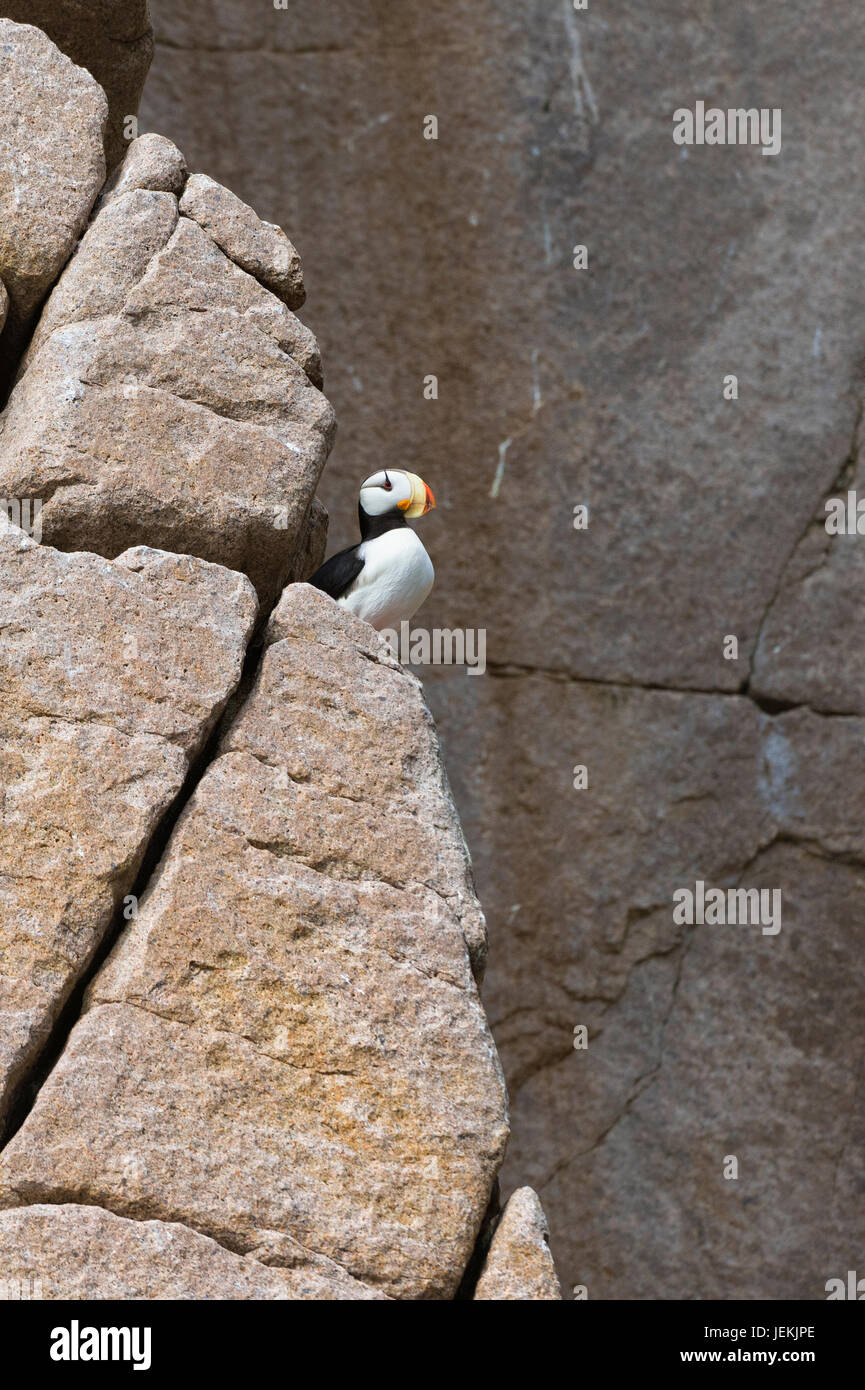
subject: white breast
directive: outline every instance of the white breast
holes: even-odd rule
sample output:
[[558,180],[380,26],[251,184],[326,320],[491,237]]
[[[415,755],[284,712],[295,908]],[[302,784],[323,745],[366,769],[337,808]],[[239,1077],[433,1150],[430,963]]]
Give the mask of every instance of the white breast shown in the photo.
[[401,622],[411,618],[427,597],[434,583],[434,569],[426,550],[414,531],[407,527],[400,527],[386,532],[373,540],[362,542],[357,553],[364,562],[364,567],[357,579],[339,602],[380,630],[386,628],[398,629]]

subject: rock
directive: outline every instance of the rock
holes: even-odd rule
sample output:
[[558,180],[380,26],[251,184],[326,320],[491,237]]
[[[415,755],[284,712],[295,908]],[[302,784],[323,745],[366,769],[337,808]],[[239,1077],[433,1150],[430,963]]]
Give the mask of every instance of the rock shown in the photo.
[[178,215],[176,199],[167,193],[135,189],[119,197],[106,206],[82,239],[40,317],[19,373],[23,373],[40,348],[57,329],[72,323],[98,319],[121,312],[128,296],[141,279],[154,255],[165,245],[177,225]]
[[145,0],[59,0],[5,0],[4,9],[10,19],[35,25],[49,36],[61,51],[90,73],[105,91],[109,107],[109,119],[105,134],[105,149],[109,169],[122,157],[127,142],[124,129],[125,119],[137,113],[141,93],[153,53],[153,36]]
[[185,159],[180,150],[168,139],[155,133],[146,133],[129,144],[125,157],[104,189],[102,199],[106,201],[134,189],[146,189],[181,194],[188,172]]
[[118,314],[135,319],[163,310],[174,315],[219,311],[237,314],[269,336],[302,367],[315,385],[322,385],[320,354],[314,336],[286,307],[255,280],[232,264],[197,224],[184,217],[178,221],[176,198],[164,192],[135,189],[112,197],[88,231],[46,307],[37,326],[24,366],[56,329],[72,322]]
[[[860,157],[865,13],[819,1],[767,6],[751,0],[687,26],[675,8],[619,4],[614,25],[600,5],[412,3],[380,10],[376,27],[351,0],[282,12],[216,0],[205,37],[191,0],[151,0],[163,47],[143,104],[151,124],[197,133],[196,161],[268,217],[290,228],[316,296],[316,323],[342,432],[319,493],[331,512],[332,550],[356,541],[356,485],[384,462],[406,461],[431,483],[440,507],[421,524],[438,576],[422,616],[428,628],[485,627],[492,680],[423,671],[495,941],[484,996],[502,1053],[515,1117],[504,1183],[539,1188],[565,1287],[589,1281],[589,1297],[745,1297],[823,1297],[822,1284],[848,1250],[824,1155],[809,1176],[797,1119],[797,1210],[805,1256],[779,1270],[788,1196],[765,1187],[744,1253],[737,1253],[743,1186],[701,1171],[696,1254],[667,1286],[643,1274],[642,1254],[670,1256],[695,1220],[666,1167],[633,1184],[655,1088],[606,1143],[631,1149],[614,1169],[597,1153],[598,1187],[588,1188],[573,1153],[593,1145],[655,1069],[679,960],[668,913],[671,890],[702,871],[734,881],[771,832],[760,795],[761,711],[737,695],[753,668],[755,693],[833,711],[861,711],[861,537],[835,541],[810,580],[799,541],[850,456],[862,378],[861,206],[849,176]],[[823,1066],[840,1069],[839,1113],[859,1125],[839,1028],[812,1067],[801,1053],[795,1078],[751,1042],[739,993],[748,959],[721,951],[699,1000],[712,1036],[722,1009],[732,1032],[681,1105],[712,1134],[729,1051],[741,1098],[726,1094],[725,1122],[747,1148],[759,1109],[785,1151],[787,1117],[811,1100],[823,1116]],[[682,149],[671,141],[673,110],[716,90],[720,105],[783,107],[785,144],[777,160],[752,148]],[[835,779],[816,803],[799,791],[803,818],[833,797],[853,836],[859,787],[835,759]],[[591,1011],[612,1013],[583,1058],[573,1050],[573,1030]],[[862,1152],[840,1143],[839,1193],[862,1183]],[[836,966],[811,957],[819,998],[829,1000]],[[862,1024],[844,1004],[849,1049],[862,1052]],[[771,985],[758,1017],[784,1009],[780,986]],[[439,141],[423,140],[424,113],[438,113]],[[281,113],[279,159],[268,158],[275,110]],[[573,788],[573,764],[589,763],[589,789]],[[224,91],[243,93],[244,122],[225,105]],[[797,757],[820,752],[815,719]],[[589,530],[573,530],[573,507],[589,505]],[[724,660],[723,635],[738,634],[739,660]],[[574,270],[574,243],[588,244],[588,270]],[[813,898],[814,917],[800,929],[822,939],[822,916]],[[438,375],[439,400],[423,399],[425,374]],[[725,375],[738,375],[738,401],[723,400]],[[862,988],[853,937],[849,971]]]
[[62,1007],[108,929],[130,887],[159,820],[180,789],[191,762],[240,677],[245,647],[255,616],[254,596],[245,578],[195,559],[139,548],[110,563],[93,555],[58,553],[6,524],[0,531],[0,766],[0,920],[3,924],[0,951],[0,1120],[46,1041]]
[[[852,961],[865,945],[865,874],[862,864],[835,862],[810,847],[778,841],[747,869],[747,885],[782,893],[783,926],[774,938],[747,928],[694,927],[681,964],[678,986],[663,1033],[659,1070],[644,1082],[596,1152],[577,1161],[549,1184],[555,1203],[580,1191],[580,1278],[591,1296],[684,1299],[697,1287],[710,1297],[826,1299],[826,1281],[854,1269],[865,1238],[865,1219],[855,1194],[861,1191],[865,1143],[860,1074],[850,1042],[861,1016],[862,972]],[[663,1226],[664,1240],[651,1233],[651,1222]],[[771,1099],[785,1097],[782,1117]]]
[[0,1213],[0,1299],[81,1300],[375,1300],[383,1296],[348,1277],[340,1268],[313,1256],[293,1270],[276,1270],[228,1251],[214,1241],[176,1223],[125,1220],[97,1207],[73,1205],[34,1206]]
[[826,500],[839,499],[847,512],[848,492],[854,492],[855,501],[865,496],[865,450],[859,421],[849,461],[818,506],[811,521],[784,570],[777,594],[767,610],[753,659],[750,687],[755,697],[784,704],[806,704],[827,714],[865,713],[865,692],[862,687],[860,654],[865,637],[865,619],[860,602],[865,573],[862,535],[828,533]]
[[314,498],[309,517],[296,550],[293,571],[289,582],[305,582],[318,569],[325,559],[328,527],[328,513],[319,500]]
[[[476,871],[513,910],[506,954],[489,976],[484,997],[511,1087],[512,1137],[501,1181],[528,1174],[560,1221],[553,1234],[564,1285],[586,1284],[589,1298],[729,1297],[820,1298],[830,1272],[847,1269],[865,1238],[865,1223],[848,1196],[861,1180],[863,1148],[854,1037],[863,982],[858,945],[865,923],[857,898],[865,860],[865,720],[822,717],[801,709],[770,717],[747,698],[548,682],[539,676],[465,682],[451,713],[457,730],[475,729],[475,761],[454,767],[455,791],[468,810],[463,825],[471,843],[479,818],[498,819],[496,861],[483,850]],[[673,893],[699,879],[712,886],[781,889],[784,925],[776,937],[751,926],[680,926],[673,921]],[[538,843],[528,836],[543,793],[573,808],[555,840]],[[518,740],[532,752],[531,771],[516,759],[505,781],[497,750]],[[565,765],[549,729],[567,729],[571,753]],[[570,775],[577,760],[589,768],[588,788],[576,792]],[[551,900],[546,865],[557,862],[561,895]],[[738,1181],[723,1178],[725,1155],[739,1155]],[[783,1120],[766,1097],[787,1096]],[[575,1047],[580,1026],[587,1027],[587,1047]]]
[[317,591],[302,584],[288,588],[270,625],[267,649],[248,701],[221,739],[219,752],[183,812],[142,907],[88,992],[85,1012],[28,1117],[0,1160],[1,1204],[74,1201],[102,1205],[122,1216],[179,1221],[267,1264],[292,1266],[304,1251],[316,1252],[387,1295],[406,1298],[452,1298],[472,1250],[501,1158],[507,1131],[502,1077],[473,979],[467,942],[480,955],[484,923],[472,890],[467,859],[418,683],[392,660],[377,633]]
[[106,173],[102,137],[108,113],[104,93],[88,72],[76,67],[39,29],[0,18],[0,272],[9,296],[8,318],[3,333],[0,375],[8,376],[38,307],[69,257],[81,233]]
[[[217,0],[205,40],[191,0],[152,0],[151,10],[164,47],[143,99],[148,121],[168,130],[196,129],[198,163],[266,216],[283,221],[304,253],[306,280],[329,288],[316,309],[316,333],[333,358],[328,383],[346,444],[334,452],[322,489],[337,547],[356,540],[356,484],[384,462],[410,461],[443,500],[423,526],[430,553],[448,555],[423,614],[429,627],[476,627],[481,613],[495,641],[495,661],[591,679],[734,691],[743,682],[761,619],[792,547],[848,452],[856,408],[853,389],[865,296],[858,254],[858,207],[836,182],[835,90],[850,132],[858,128],[862,97],[852,56],[865,39],[865,16],[850,12],[841,28],[827,22],[802,74],[801,33],[815,9],[798,0],[792,25],[754,0],[745,5],[758,82],[772,86],[781,53],[791,110],[818,84],[824,100],[807,145],[790,128],[779,160],[748,150],[682,152],[672,141],[672,113],[698,80],[711,80],[710,50],[739,72],[745,32],[714,20],[699,43],[668,15],[649,41],[633,0],[613,34],[600,14],[507,0],[480,23],[469,0],[438,10],[415,0],[371,30],[350,0],[302,16]],[[440,139],[423,140],[423,114],[403,120],[421,88],[439,100]],[[790,259],[789,228],[801,218],[803,202],[836,210],[832,222],[809,221]],[[600,248],[586,273],[573,270],[574,223]],[[588,531],[573,531],[572,507],[595,499]],[[278,162],[267,156],[274,109],[283,113]],[[224,91],[242,91],[247,119],[239,123],[225,104]],[[725,661],[720,636],[737,632],[743,658]],[[723,377],[738,371],[740,402],[723,400]],[[525,62],[513,67],[513,32],[522,27]],[[439,401],[423,398],[426,373],[438,374]],[[446,145],[458,131],[475,131],[479,144]],[[669,254],[672,227],[680,228],[683,257]],[[522,480],[528,476],[539,504],[526,509]],[[444,701],[434,712],[447,740],[449,723]],[[330,163],[324,180],[317,151],[327,147]],[[632,255],[635,242],[647,248],[651,264]],[[621,105],[623,73],[628,75],[628,112]],[[408,13],[416,45],[403,45]],[[656,112],[645,127],[630,113]]]
[[293,310],[303,304],[305,296],[299,255],[280,227],[261,221],[250,207],[229,190],[203,174],[194,174],[189,178],[181,200],[181,211],[200,224],[231,259],[274,292]]
[[[309,559],[309,520],[314,492],[333,438],[333,411],[314,383],[322,380],[316,340],[281,301],[229,260],[197,223],[179,214],[171,192],[131,187],[106,199],[44,309],[22,371],[0,423],[0,496],[41,498],[43,536],[50,545],[111,556],[139,543],[196,555],[248,574],[269,609],[285,581],[303,570]],[[314,546],[319,553],[323,512],[318,510]],[[136,165],[135,153],[121,171],[121,182]]]
[[7,316],[8,308],[8,295],[2,280],[0,280],[0,331],[1,333]]
[[497,1227],[473,1297],[481,1301],[561,1301],[561,1292],[549,1244],[549,1233],[545,1216],[537,1195],[531,1188],[525,1187],[514,1192],[507,1203]]
[[321,363],[318,346],[312,334],[289,309],[254,278],[231,262],[196,222],[182,216],[173,238],[154,262],[126,304],[127,312],[133,316],[163,308],[177,312],[183,309],[193,312],[224,310],[238,315],[273,339],[281,350],[300,365],[315,385],[322,385]]

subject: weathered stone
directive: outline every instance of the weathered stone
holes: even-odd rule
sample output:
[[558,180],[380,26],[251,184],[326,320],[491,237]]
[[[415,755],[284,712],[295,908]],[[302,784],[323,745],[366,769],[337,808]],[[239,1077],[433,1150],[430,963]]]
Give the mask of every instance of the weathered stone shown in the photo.
[[149,22],[146,0],[75,0],[4,0],[4,12],[9,18],[37,26],[47,34],[62,52],[91,73],[106,93],[109,107],[109,117],[105,135],[105,148],[109,168],[121,158],[127,142],[124,132],[125,118],[135,115],[153,52],[153,34]]
[[178,222],[177,200],[168,193],[136,189],[118,197],[104,208],[88,229],[42,312],[20,370],[21,375],[45,341],[59,328],[72,323],[118,313],[122,310],[128,295],[141,279],[154,255],[166,244]]
[[[301,572],[308,558],[309,520],[314,491],[331,443],[334,423],[330,404],[310,380],[322,380],[316,340],[283,303],[225,256],[196,223],[177,214],[176,200],[170,192],[133,188],[106,201],[46,306],[23,369],[2,420],[0,439],[0,496],[41,498],[43,536],[50,545],[111,555],[140,543],[190,553],[249,574],[265,606],[271,605],[285,581]],[[321,509],[313,544],[320,548]]]
[[[748,868],[747,885],[782,892],[784,926],[776,937],[765,937],[752,927],[694,927],[662,1034],[657,1070],[636,1086],[618,1119],[594,1151],[581,1156],[549,1182],[550,1198],[558,1204],[580,1192],[579,1282],[588,1285],[589,1296],[688,1299],[698,1288],[705,1298],[825,1300],[827,1280],[858,1268],[865,1232],[861,1200],[865,1131],[861,1071],[851,1042],[861,1019],[862,976],[855,962],[865,948],[865,868],[834,861],[804,846],[778,842]],[[784,1096],[782,1114],[772,1101]]]
[[159,134],[147,133],[130,143],[125,158],[103,191],[102,200],[106,201],[134,189],[145,189],[168,192],[178,195],[182,192],[188,173],[186,162],[182,153],[172,142]]
[[89,989],[86,1011],[24,1125],[3,1152],[0,1177],[3,1204],[73,1200],[106,1206],[120,1215],[178,1220],[268,1264],[294,1264],[300,1251],[315,1251],[386,1293],[403,1298],[449,1298],[457,1288],[486,1208],[506,1136],[505,1100],[498,1063],[471,973],[466,940],[480,953],[484,928],[431,726],[416,680],[393,662],[377,633],[317,591],[299,584],[286,591],[269,630],[269,644],[251,694],[182,816],[139,914]]
[[[527,1175],[560,1220],[552,1235],[565,1285],[585,1284],[590,1298],[763,1297],[818,1298],[834,1269],[846,1269],[865,1233],[860,1207],[846,1197],[864,1180],[854,1037],[863,982],[858,943],[865,925],[855,898],[865,859],[865,720],[825,718],[803,710],[768,717],[746,698],[649,691],[576,682],[545,682],[537,676],[464,683],[452,705],[453,728],[465,738],[474,729],[475,760],[452,768],[468,838],[482,845],[477,867],[501,918],[511,915],[507,952],[497,954],[484,995],[511,1090],[512,1139],[501,1179],[505,1185]],[[782,889],[781,933],[764,936],[759,926],[675,925],[673,893],[699,879],[711,886]],[[539,843],[529,833],[545,795],[573,806],[556,839]],[[530,778],[518,759],[505,780],[495,750],[519,741],[533,750]],[[479,822],[501,816],[494,858],[477,832]],[[548,729],[567,730],[570,755],[564,763]],[[724,1157],[739,1155],[739,1180],[723,1179]],[[588,766],[588,788],[571,785],[575,762]],[[550,896],[548,865],[556,865],[557,897]],[[782,1119],[766,1099],[787,1096]],[[574,1030],[588,1029],[585,1048]]]
[[8,295],[2,280],[0,280],[0,331],[1,333],[7,316],[8,308]]
[[321,363],[317,344],[313,335],[282,302],[227,257],[195,221],[182,217],[171,241],[156,259],[126,304],[127,312],[133,316],[163,308],[179,313],[184,310],[195,312],[222,310],[237,314],[272,338],[282,351],[297,361],[316,386],[322,385]]
[[[827,21],[801,70],[801,34],[817,13],[805,0],[767,6],[748,0],[740,29],[712,20],[697,34],[668,9],[648,36],[638,4],[626,5],[614,33],[600,14],[542,0],[498,5],[480,21],[468,0],[443,9],[412,3],[371,26],[348,0],[302,15],[216,0],[205,42],[193,0],[152,0],[155,27],[165,40],[143,101],[150,124],[194,139],[194,160],[270,219],[283,222],[303,252],[307,283],[326,287],[314,319],[342,432],[322,487],[336,548],[356,540],[356,483],[385,462],[410,461],[443,501],[424,523],[425,544],[448,555],[423,614],[430,627],[487,626],[491,659],[595,679],[734,691],[743,682],[760,623],[787,556],[850,448],[865,290],[857,251],[859,211],[840,174],[834,112],[844,109],[842,158],[855,161],[861,92],[854,56],[865,36],[865,17],[850,11],[841,27]],[[796,109],[819,88],[822,103],[806,143],[788,121],[778,160],[751,148],[684,150],[672,141],[672,112],[725,62],[736,73],[750,44],[757,86],[783,85],[766,103]],[[420,89],[439,113],[440,139],[426,142],[416,106]],[[573,269],[573,244],[590,239],[597,249],[586,273]],[[224,91],[243,91],[245,119],[238,123],[224,101]],[[261,158],[279,110],[279,160]],[[573,531],[572,508],[592,503],[589,530]],[[740,661],[723,659],[723,634],[739,634]],[[723,377],[738,372],[739,401],[723,400]],[[439,401],[423,399],[426,373],[438,375]],[[807,218],[803,206],[834,208],[833,220]],[[763,104],[732,89],[724,105]],[[447,743],[449,724],[444,701],[434,711]],[[519,72],[512,48],[515,26],[521,29]],[[331,152],[327,178],[322,179],[320,149]]]
[[181,200],[181,211],[200,224],[231,259],[273,291],[292,309],[303,304],[305,297],[300,259],[296,250],[280,227],[262,221],[252,209],[228,189],[203,174],[194,174],[189,178]]
[[[767,611],[754,655],[750,689],[757,697],[789,704],[806,704],[827,713],[865,713],[865,686],[862,679],[862,652],[865,645],[865,617],[861,600],[865,578],[865,536],[858,533],[856,503],[865,497],[865,451],[860,420],[848,463],[826,495],[844,505],[844,532],[832,535],[825,529],[828,517],[825,499],[821,498],[808,528],[790,558],[773,601]],[[848,519],[848,492],[854,493],[853,510]]]
[[89,554],[62,555],[6,525],[0,531],[0,960],[0,1119],[129,889],[157,823],[181,787],[189,765],[239,679],[257,605],[245,578],[195,559],[144,549],[132,550],[112,563]]
[[129,1221],[96,1207],[52,1204],[0,1212],[0,1300],[28,1299],[55,1300],[376,1300],[383,1296],[352,1279],[336,1265],[314,1256],[290,1271],[269,1268],[254,1259],[237,1256],[209,1238],[176,1223]]
[[289,582],[303,582],[309,579],[324,561],[327,547],[328,519],[327,511],[318,499],[314,499],[310,511],[309,518],[302,532],[295,555],[293,571]]
[[108,110],[104,93],[88,72],[76,67],[39,29],[0,18],[0,272],[9,296],[9,313],[3,336],[0,376],[8,377],[38,306],[67,261],[84,226],[106,173],[102,137]]
[[507,1203],[493,1237],[474,1295],[476,1301],[561,1301],[561,1292],[549,1244],[549,1232],[541,1203],[532,1188],[524,1187],[514,1192]]

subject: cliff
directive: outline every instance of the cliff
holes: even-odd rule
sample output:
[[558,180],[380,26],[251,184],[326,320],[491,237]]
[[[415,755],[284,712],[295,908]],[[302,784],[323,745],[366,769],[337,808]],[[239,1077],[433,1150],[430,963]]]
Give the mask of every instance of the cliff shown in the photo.
[[[212,179],[189,172],[178,148],[155,134],[135,139],[106,183],[103,143],[117,124],[100,86],[35,27],[2,20],[1,200],[15,231],[0,243],[0,271],[10,307],[0,346],[10,396],[0,421],[0,489],[10,519],[0,519],[0,811],[0,1287],[35,1278],[45,1298],[449,1299],[468,1296],[496,1214],[496,1181],[508,1133],[504,1080],[478,991],[486,957],[486,926],[421,683],[395,662],[375,631],[302,582],[323,556],[327,517],[315,494],[335,429],[315,338],[295,313],[305,298],[299,255],[285,234]],[[553,1297],[505,1219],[491,1249],[504,1298]],[[66,44],[80,63],[86,34]],[[56,108],[64,139],[43,121]]]
[[[863,536],[826,534],[825,500],[865,490],[861,419],[865,309],[859,168],[865,11],[826,0],[737,0],[736,5],[542,0],[295,4],[278,13],[254,0],[214,0],[205,36],[196,0],[150,0],[157,45],[142,115],[269,218],[287,220],[302,247],[340,432],[320,488],[336,547],[354,539],[353,480],[390,457],[419,470],[450,503],[424,522],[438,572],[423,624],[487,630],[487,678],[439,668],[425,678],[494,944],[483,994],[510,1093],[512,1135],[502,1175],[503,1191],[531,1184],[542,1198],[563,1283],[599,1299],[824,1299],[826,1278],[859,1268],[865,1238],[862,1079],[863,810]],[[784,926],[778,935],[673,923],[673,893],[696,882],[783,892]],[[677,146],[672,113],[699,98],[726,108],[783,108],[783,148]],[[741,1158],[737,1181],[723,1177],[728,1154]],[[588,527],[574,530],[574,507],[588,507]],[[724,399],[727,375],[738,376],[738,398]],[[588,787],[574,787],[574,766],[587,767]]]

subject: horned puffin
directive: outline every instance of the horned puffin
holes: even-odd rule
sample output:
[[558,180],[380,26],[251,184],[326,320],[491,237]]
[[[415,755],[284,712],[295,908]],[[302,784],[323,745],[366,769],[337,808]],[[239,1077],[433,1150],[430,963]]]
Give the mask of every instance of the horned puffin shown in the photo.
[[308,581],[378,629],[398,629],[402,621],[410,619],[428,596],[434,581],[434,568],[425,548],[406,520],[420,517],[436,506],[434,496],[428,485],[416,474],[400,469],[384,469],[370,476],[361,484],[358,507],[361,541],[329,558]]

